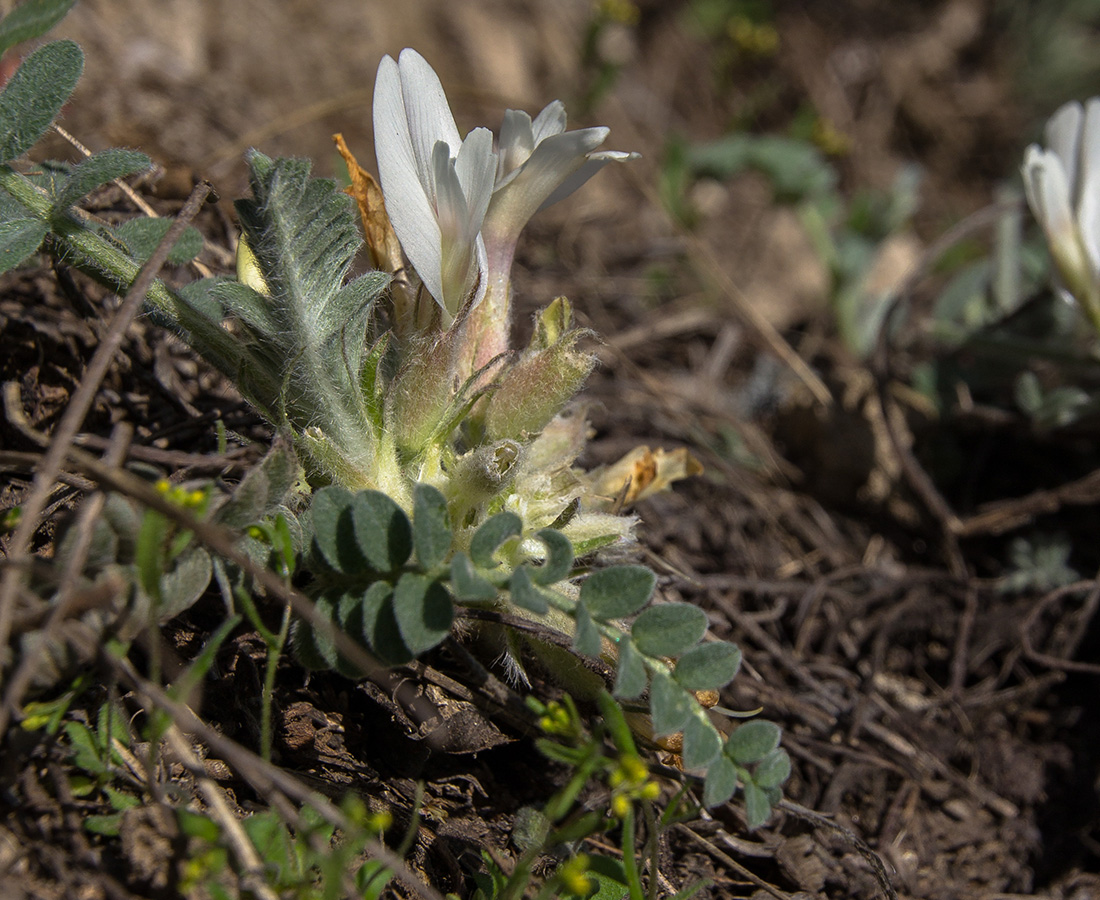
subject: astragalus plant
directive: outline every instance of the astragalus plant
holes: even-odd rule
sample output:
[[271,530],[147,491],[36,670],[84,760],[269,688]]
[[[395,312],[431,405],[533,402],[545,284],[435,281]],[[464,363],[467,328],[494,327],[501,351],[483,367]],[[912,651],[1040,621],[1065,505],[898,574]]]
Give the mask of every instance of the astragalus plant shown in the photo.
[[[296,450],[305,475],[299,507],[292,570],[311,593],[320,616],[362,643],[383,663],[401,663],[428,651],[449,637],[457,605],[518,615],[564,633],[575,654],[603,657],[615,667],[614,694],[630,702],[648,694],[652,729],[658,736],[681,732],[684,767],[707,775],[703,799],[719,804],[743,784],[753,826],[766,818],[790,767],[775,725],[741,725],[726,742],[696,694],[722,688],[738,671],[741,653],[730,643],[706,640],[707,615],[683,602],[649,606],[657,578],[641,565],[598,568],[581,581],[575,558],[632,537],[635,519],[621,513],[622,500],[694,470],[687,454],[634,454],[606,473],[586,473],[575,465],[588,433],[582,407],[571,404],[595,364],[565,297],[555,298],[538,314],[527,346],[511,346],[511,266],[518,236],[533,214],[571,193],[608,162],[628,161],[634,154],[601,150],[607,128],[567,129],[563,104],[554,101],[534,118],[510,109],[497,136],[480,127],[461,137],[435,72],[414,50],[380,64],[374,98],[374,126],[381,187],[346,153],[355,203],[331,181],[312,178],[310,162],[249,153],[251,196],[236,203],[242,231],[236,277],[204,278],[175,291],[159,283],[147,294],[151,312],[230,379]],[[142,154],[109,150],[78,165],[24,173],[14,162],[34,144],[66,101],[79,75],[83,55],[71,42],[54,42],[31,54],[0,96],[0,259],[8,269],[43,248],[125,293],[136,276],[150,238],[90,221],[78,208],[87,193],[113,178],[148,167]],[[293,642],[307,665],[347,667],[328,629],[297,622]],[[357,226],[357,205],[374,269],[349,278],[362,241]],[[531,639],[503,639],[517,680]],[[644,485],[621,473],[646,473]]]

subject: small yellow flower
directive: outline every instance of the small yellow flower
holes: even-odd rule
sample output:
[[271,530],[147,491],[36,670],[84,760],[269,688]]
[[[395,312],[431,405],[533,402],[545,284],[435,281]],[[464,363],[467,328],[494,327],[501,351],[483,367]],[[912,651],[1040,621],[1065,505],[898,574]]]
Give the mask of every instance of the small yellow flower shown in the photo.
[[851,140],[847,135],[837,129],[831,121],[820,117],[813,125],[812,141],[826,154],[832,156],[843,156],[850,152],[851,146]]
[[633,785],[637,785],[643,783],[646,779],[648,775],[648,768],[645,763],[639,756],[629,755],[620,758],[619,766],[622,771],[627,782]]
[[626,817],[630,811],[631,807],[631,801],[629,797],[624,794],[616,794],[611,798],[610,807],[612,814],[615,818],[621,819]]
[[637,5],[629,0],[600,0],[597,7],[598,15],[604,19],[626,25],[635,25],[639,21],[640,11]]
[[593,887],[592,879],[587,874],[590,863],[590,859],[587,854],[581,853],[573,857],[563,864],[560,870],[560,874],[563,886],[568,893],[579,895],[587,895],[592,891]]
[[777,30],[770,24],[757,24],[744,16],[736,16],[730,20],[727,26],[727,32],[730,38],[737,47],[748,55],[759,57],[770,57],[778,50],[779,37]]

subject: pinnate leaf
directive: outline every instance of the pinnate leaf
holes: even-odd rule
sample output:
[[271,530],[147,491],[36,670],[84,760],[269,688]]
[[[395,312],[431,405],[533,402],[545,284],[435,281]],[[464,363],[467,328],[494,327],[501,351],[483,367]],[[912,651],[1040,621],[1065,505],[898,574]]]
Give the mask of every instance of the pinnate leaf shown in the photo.
[[409,559],[413,547],[412,526],[404,512],[389,496],[379,491],[367,490],[354,495],[351,508],[356,542],[369,567],[376,572],[382,573],[395,571]]
[[[116,234],[135,258],[143,262],[151,256],[172,225],[174,220],[166,218],[146,218],[133,218],[116,228]],[[171,265],[183,265],[195,258],[203,250],[203,238],[198,230],[189,226],[180,236],[170,251],[167,260]]]
[[593,657],[599,656],[602,648],[602,642],[600,634],[587,608],[583,602],[578,602],[575,613],[576,631],[573,644],[574,650],[580,654]]
[[24,0],[0,21],[0,55],[19,43],[44,35],[66,15],[75,3],[75,0]]
[[762,760],[765,756],[778,747],[781,735],[780,727],[767,720],[753,720],[739,725],[728,738],[725,753],[742,766]]
[[84,56],[77,44],[68,40],[52,42],[41,47],[25,59],[0,94],[0,163],[6,163],[19,157],[33,146],[46,131],[69,98],[82,72]]
[[450,569],[451,585],[456,599],[460,602],[470,603],[492,601],[498,596],[497,588],[478,573],[466,553],[458,552],[452,558]]
[[310,509],[314,531],[314,547],[323,560],[335,571],[345,574],[362,574],[367,568],[366,560],[357,542],[351,514],[353,495],[347,489],[337,486],[326,486],[315,493]]
[[157,611],[158,620],[167,621],[194,605],[205,591],[210,582],[213,573],[210,555],[199,546],[190,546],[174,560],[171,569],[160,578],[160,595]]
[[676,664],[675,678],[684,687],[691,691],[712,690],[720,689],[733,680],[739,668],[741,660],[741,652],[736,645],[725,642],[713,642],[699,645],[684,653]]
[[547,556],[544,564],[531,570],[531,578],[535,584],[545,586],[557,583],[567,577],[572,569],[574,558],[574,550],[571,541],[559,531],[552,529],[543,529],[536,535],[546,548]]
[[614,566],[594,572],[581,586],[580,597],[594,618],[605,621],[625,617],[636,612],[648,603],[656,584],[656,576],[647,568],[640,566]]
[[[119,148],[112,148],[92,155],[73,167],[61,186],[54,203],[54,213],[65,213],[95,189],[115,179],[149,169],[153,163],[145,153]],[[171,220],[144,219],[136,221],[167,222],[162,235],[171,224]]]
[[439,490],[428,484],[418,483],[414,487],[413,543],[420,566],[426,569],[433,568],[443,562],[450,550],[452,537],[446,499]]
[[470,556],[476,565],[485,568],[493,568],[499,564],[494,557],[497,550],[505,541],[522,533],[522,520],[515,513],[503,512],[493,516],[482,525],[472,537],[470,547]]
[[646,669],[642,658],[632,640],[625,638],[620,642],[618,664],[614,689],[614,696],[619,699],[633,699],[638,697],[645,691],[647,683]]
[[449,594],[439,581],[418,573],[404,573],[398,581],[393,593],[393,607],[399,630],[406,646],[415,657],[434,647],[444,640],[450,632],[454,614],[453,604]]
[[682,757],[684,768],[688,770],[708,766],[721,753],[721,737],[712,723],[707,718],[705,713],[695,712],[689,719],[683,730],[683,742]]
[[737,785],[737,770],[735,764],[724,755],[720,755],[708,768],[704,783],[703,798],[703,805],[709,808],[726,802],[734,795]]
[[0,273],[6,272],[18,266],[37,251],[49,229],[45,222],[27,217],[0,222]]
[[752,781],[748,781],[744,786],[745,805],[748,828],[753,831],[767,823],[772,811],[770,802],[764,790]]
[[697,644],[706,632],[707,624],[706,614],[698,607],[687,603],[668,603],[644,609],[632,626],[631,634],[641,652],[652,657],[675,657]]
[[527,567],[521,565],[512,575],[509,582],[509,587],[513,603],[522,608],[539,615],[545,615],[549,610],[549,604],[547,598],[533,583]]
[[373,582],[364,592],[348,592],[341,597],[338,612],[339,621],[345,632],[361,639],[380,660],[389,664],[398,664],[410,661],[414,657],[403,642],[394,611],[392,585],[384,581]]
[[[333,669],[337,663],[337,653],[334,642],[327,629],[315,627],[305,620],[296,620],[291,636],[291,645],[295,656],[305,668],[313,670]],[[336,607],[339,597],[336,592],[323,594],[314,601],[316,614],[336,628]]]
[[214,521],[228,528],[242,529],[263,519],[275,512],[297,481],[298,467],[293,455],[286,448],[277,446],[256,466],[247,473],[230,497],[215,513]]
[[753,779],[761,788],[779,788],[791,774],[791,766],[790,757],[784,749],[777,747],[762,758],[755,768]]
[[696,702],[685,690],[670,677],[662,672],[656,672],[652,678],[650,696],[650,708],[655,734],[659,736],[671,734],[681,730],[685,726],[692,711],[692,705]]

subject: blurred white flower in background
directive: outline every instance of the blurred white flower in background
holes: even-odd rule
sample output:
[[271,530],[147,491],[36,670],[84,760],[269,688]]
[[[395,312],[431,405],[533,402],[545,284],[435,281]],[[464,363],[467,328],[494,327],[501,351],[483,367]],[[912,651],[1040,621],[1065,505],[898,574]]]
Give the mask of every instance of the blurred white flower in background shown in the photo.
[[1022,172],[1028,203],[1044,231],[1064,289],[1078,301],[1096,329],[1100,331],[1100,98],[1092,98],[1083,106],[1076,101],[1064,105],[1050,118],[1045,129],[1047,149],[1032,144],[1026,150]]

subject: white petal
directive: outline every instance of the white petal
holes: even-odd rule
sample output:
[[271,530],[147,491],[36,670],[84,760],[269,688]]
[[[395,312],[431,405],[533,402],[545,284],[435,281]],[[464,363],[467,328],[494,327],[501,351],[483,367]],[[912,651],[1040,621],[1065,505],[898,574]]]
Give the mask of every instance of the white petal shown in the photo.
[[441,281],[439,293],[432,291],[433,295],[453,317],[457,311],[463,298],[473,259],[473,243],[477,233],[470,234],[468,205],[447,144],[439,140],[435,146],[433,156],[434,176],[437,190],[436,205],[441,236]]
[[422,177],[432,173],[432,155],[436,141],[443,141],[450,147],[452,155],[457,153],[461,139],[442,86],[435,72],[420,54],[407,47],[400,55],[399,68],[402,92],[413,148]]
[[1100,98],[1091,98],[1086,105],[1080,147],[1080,182],[1078,186],[1077,215],[1080,237],[1088,255],[1091,269],[1094,279],[1100,271]]
[[1071,191],[1073,193],[1078,181],[1080,135],[1083,112],[1081,105],[1075,101],[1061,106],[1049,120],[1045,129],[1048,147],[1061,161]]
[[1078,172],[1078,178],[1072,199],[1074,207],[1079,209],[1089,194],[1096,194],[1100,189],[1100,98],[1092,98],[1086,103],[1084,119],[1080,134]]
[[433,204],[426,192],[413,148],[404,106],[397,62],[386,55],[380,63],[376,80],[373,105],[375,144],[380,180],[389,217],[406,255],[437,301],[441,258],[439,229]]
[[565,108],[560,100],[555,100],[546,106],[536,117],[533,124],[534,141],[536,145],[551,135],[559,134],[565,131],[567,120]]
[[498,142],[498,162],[496,180],[498,184],[508,175],[524,163],[529,157],[535,146],[535,141],[530,117],[526,112],[510,109],[505,111]]
[[1040,219],[1041,203],[1039,198],[1040,190],[1040,172],[1045,163],[1045,157],[1043,149],[1038,144],[1031,144],[1026,149],[1023,163],[1020,169],[1028,204],[1041,226],[1045,229],[1045,223]]
[[453,239],[466,239],[466,244],[472,244],[472,237],[467,238],[469,216],[467,200],[457,173],[455,162],[450,156],[450,147],[442,141],[437,141],[433,151],[433,175],[436,186],[436,211],[444,240]]
[[493,150],[493,134],[486,128],[476,128],[468,134],[460,149],[456,163],[456,171],[468,204],[468,227],[472,236],[480,230],[493,193],[497,167],[496,156]]
[[1060,157],[1050,150],[1039,152],[1034,160],[1035,165],[1033,178],[1038,206],[1036,213],[1050,240],[1057,242],[1065,240],[1075,229],[1069,198],[1069,182]]
[[609,162],[622,162],[640,158],[640,154],[635,152],[613,151],[601,151],[589,155],[584,164],[560,184],[543,202],[537,211],[541,211],[567,197],[578,189]]
[[538,144],[528,161],[501,187],[496,190],[486,218],[487,226],[495,238],[516,236],[529,220],[573,173],[583,166],[588,156],[607,136],[608,128],[590,128],[550,136]]

